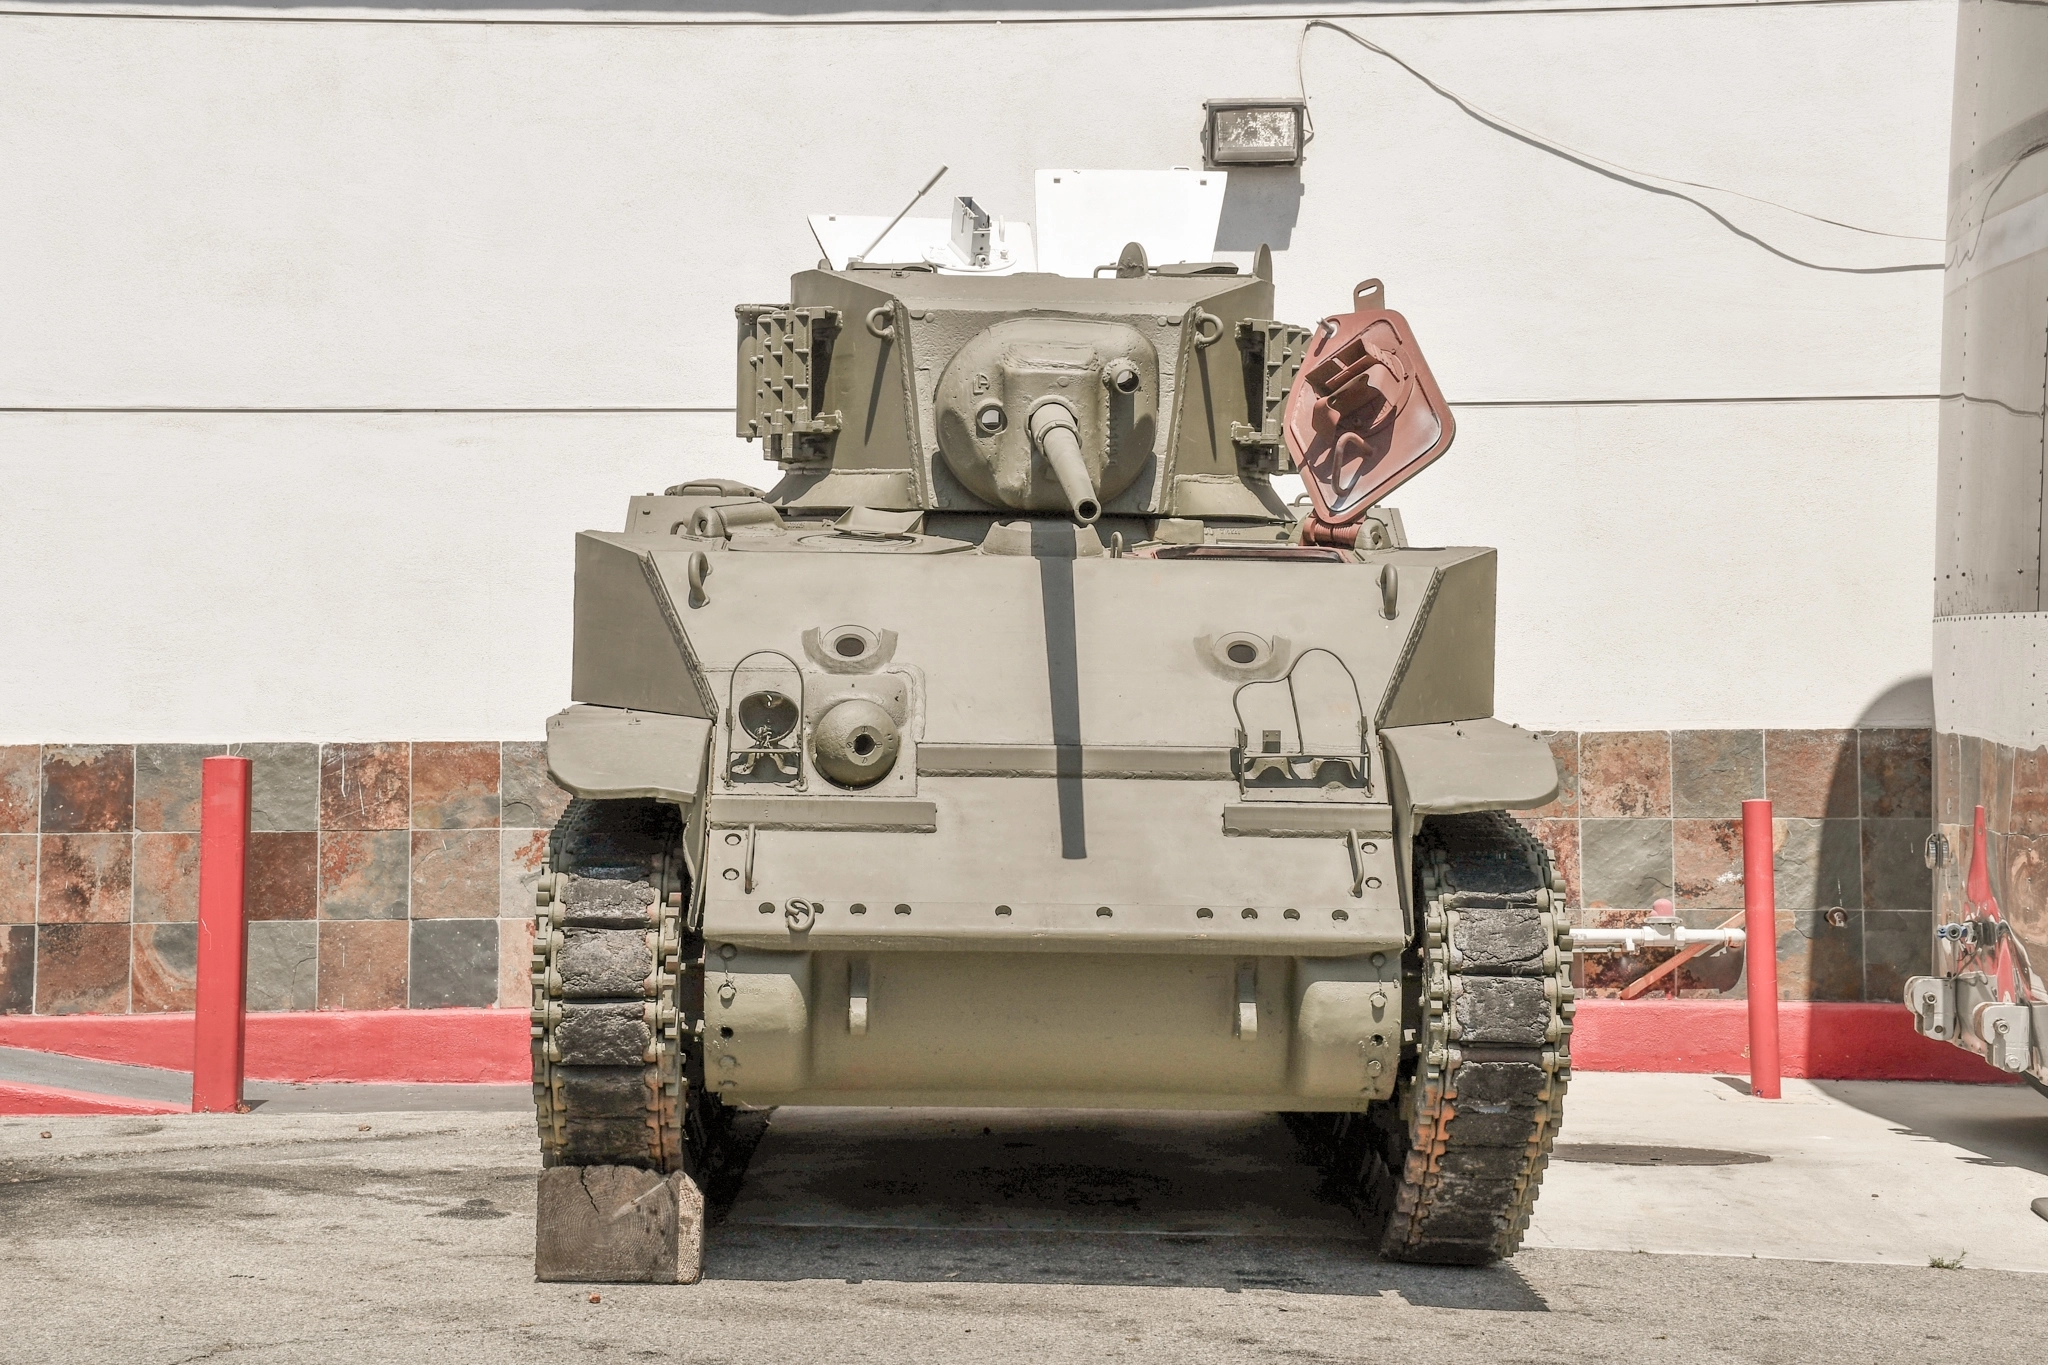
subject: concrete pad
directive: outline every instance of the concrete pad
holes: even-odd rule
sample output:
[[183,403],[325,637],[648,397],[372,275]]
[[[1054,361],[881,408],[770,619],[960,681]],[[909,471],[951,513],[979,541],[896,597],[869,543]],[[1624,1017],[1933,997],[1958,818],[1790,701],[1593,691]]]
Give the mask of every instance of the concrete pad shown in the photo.
[[[1780,1101],[1752,1099],[1745,1084],[1705,1076],[1575,1073],[1566,1105],[1564,1123],[1527,1240],[1529,1246],[1927,1266],[1931,1257],[1962,1258],[1968,1266],[2048,1273],[2048,1223],[2032,1215],[2030,1202],[2048,1194],[2048,1101],[2023,1087],[1785,1080]],[[1769,1156],[1768,1163],[1663,1168],[1573,1161],[1575,1147],[1614,1143],[1687,1149],[1718,1148]]]
[[[326,1365],[425,1359],[440,1365],[552,1365],[604,1357],[821,1363],[975,1360],[980,1365],[1109,1359],[1155,1365],[1237,1365],[1246,1360],[1413,1360],[1455,1365],[1546,1359],[1621,1365],[1709,1358],[1784,1362],[1900,1360],[2038,1361],[2040,1279],[2008,1272],[1539,1248],[1482,1271],[1377,1262],[1355,1238],[1316,1235],[1300,1220],[1286,1236],[1227,1235],[1254,1220],[1269,1189],[1286,1207],[1299,1166],[1282,1145],[1230,1148],[1198,1115],[1181,1138],[1173,1116],[1140,1116],[1139,1138],[1025,1149],[1003,1114],[982,1115],[988,1143],[965,1168],[989,1167],[995,1197],[1039,1220],[1067,1203],[1053,1178],[1004,1196],[1013,1177],[1081,1155],[1103,1168],[1072,1177],[1071,1229],[972,1227],[973,1188],[925,1198],[955,1228],[847,1228],[798,1201],[779,1208],[801,1224],[713,1223],[702,1285],[566,1285],[533,1280],[538,1156],[530,1117],[492,1114],[241,1115],[0,1120],[0,1293],[9,1308],[0,1364],[109,1359],[144,1365],[215,1359]],[[933,1147],[852,1126],[839,1135],[849,1160],[872,1166],[875,1180],[916,1180]],[[1139,1214],[1175,1208],[1217,1217],[1221,1232],[1114,1233],[1124,1188],[1140,1189]],[[1184,1162],[1218,1141],[1243,1197],[1177,1193]],[[835,1115],[795,1115],[825,1144]],[[1647,1114],[1649,1092],[1624,1089],[1609,1097]],[[1977,1103],[1980,1087],[1953,1087],[1958,1109]],[[1576,1114],[1588,1126],[1603,1106],[1598,1094]],[[1937,1150],[1900,1135],[1907,1153]]]
[[704,1200],[695,1182],[682,1172],[665,1176],[639,1168],[612,1166],[556,1166],[539,1172],[536,1220],[535,1279],[542,1282],[696,1284],[702,1275]]

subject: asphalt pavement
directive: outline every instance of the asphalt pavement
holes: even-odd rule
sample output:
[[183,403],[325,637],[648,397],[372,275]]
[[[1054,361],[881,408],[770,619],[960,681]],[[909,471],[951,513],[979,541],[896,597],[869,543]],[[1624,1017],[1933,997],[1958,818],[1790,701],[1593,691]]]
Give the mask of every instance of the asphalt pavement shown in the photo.
[[770,1116],[747,1176],[710,1227],[705,1283],[694,1287],[536,1285],[531,1274],[535,1146],[529,1117],[500,1110],[378,1110],[404,1097],[352,1097],[355,1113],[265,1107],[249,1115],[0,1120],[0,1361],[557,1362],[612,1358],[687,1361],[1298,1361],[2039,1360],[2048,1299],[2048,1226],[2028,1205],[2048,1193],[2048,1101],[2022,1088],[1788,1082],[1784,1101],[1759,1101],[1712,1077],[1579,1075],[1528,1248],[1507,1264],[1481,1271],[1391,1265],[1372,1257],[1350,1212],[1328,1202],[1278,1122],[1266,1116],[785,1109]]

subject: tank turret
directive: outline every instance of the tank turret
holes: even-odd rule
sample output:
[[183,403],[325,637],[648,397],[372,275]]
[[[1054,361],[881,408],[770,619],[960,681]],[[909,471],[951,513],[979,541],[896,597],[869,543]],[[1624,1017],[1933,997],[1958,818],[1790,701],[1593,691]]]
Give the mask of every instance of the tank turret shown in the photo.
[[1167,266],[1130,277],[1084,281],[1051,275],[954,276],[917,266],[808,271],[793,278],[789,304],[739,308],[738,434],[765,442],[765,453],[787,474],[769,500],[786,509],[851,507],[1076,518],[1192,518],[1286,525],[1292,520],[1268,480],[1287,465],[1278,411],[1299,364],[1307,330],[1272,320],[1272,280],[1225,265]]

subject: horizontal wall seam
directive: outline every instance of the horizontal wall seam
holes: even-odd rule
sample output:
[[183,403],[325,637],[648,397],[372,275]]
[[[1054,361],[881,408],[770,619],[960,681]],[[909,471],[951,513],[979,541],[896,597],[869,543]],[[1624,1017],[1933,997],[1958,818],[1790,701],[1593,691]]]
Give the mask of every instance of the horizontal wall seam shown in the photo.
[[[736,411],[732,406],[601,406],[579,407],[547,406],[520,407],[392,406],[275,406],[71,405],[24,406],[0,405],[0,413],[18,414],[253,415],[491,415],[722,414]],[[1573,408],[1623,406],[1724,405],[1936,401],[1945,396],[1937,393],[1904,393],[1900,394],[1871,394],[1460,400],[1451,403],[1454,408]]]
[[124,10],[0,7],[0,18],[23,17],[283,23],[400,24],[490,26],[668,28],[770,28],[1059,26],[1079,24],[1297,22],[1313,19],[1417,19],[1552,15],[1589,15],[1678,11],[1945,4],[1951,0],[1678,0],[1674,3],[1496,6],[1396,10],[1392,9],[1309,9],[1258,13],[1235,10],[1150,13],[1115,11],[1091,15],[986,13],[968,16],[872,13],[855,16],[739,16],[633,15],[621,13],[576,16],[519,14],[502,11],[484,15],[414,12],[402,14],[324,13],[261,13],[157,9]]

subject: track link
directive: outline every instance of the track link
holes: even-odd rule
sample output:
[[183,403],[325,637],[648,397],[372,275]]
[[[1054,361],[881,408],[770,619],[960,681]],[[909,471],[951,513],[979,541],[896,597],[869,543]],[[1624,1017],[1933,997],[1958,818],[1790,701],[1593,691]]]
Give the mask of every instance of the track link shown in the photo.
[[678,807],[651,800],[585,800],[573,800],[553,830],[539,887],[533,967],[532,1049],[534,1093],[544,1164],[639,1166],[663,1172],[689,1169],[685,1132],[692,1087],[687,1062],[695,1034],[685,1015],[685,964],[701,961],[701,952],[686,952],[683,918],[689,883],[682,852],[683,824]]
[[1360,1115],[1290,1115],[1297,1132],[1325,1163],[1336,1193],[1360,1204],[1387,1258],[1477,1266],[1514,1254],[1527,1227],[1561,1114],[1568,1080],[1571,1002],[1566,919],[1552,893],[1562,891],[1546,850],[1513,819],[1497,811],[1427,818],[1415,839],[1416,902],[1423,919],[1403,963],[1410,1017],[1418,1021],[1415,1049],[1405,1057],[1395,1096]]

